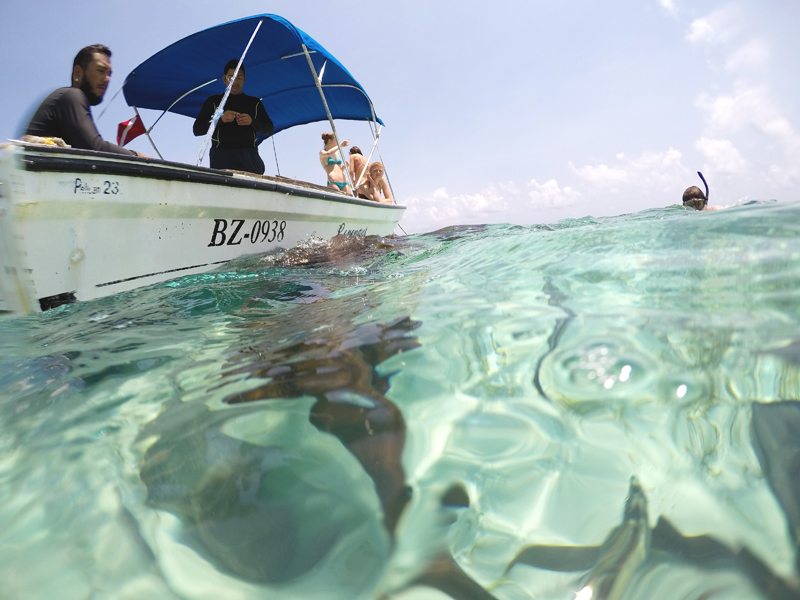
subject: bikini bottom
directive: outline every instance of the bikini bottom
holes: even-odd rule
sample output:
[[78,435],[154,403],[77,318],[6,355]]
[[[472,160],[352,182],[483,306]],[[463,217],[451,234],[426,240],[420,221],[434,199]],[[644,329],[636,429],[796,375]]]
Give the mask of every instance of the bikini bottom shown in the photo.
[[337,186],[340,191],[343,191],[348,184],[348,182],[333,182],[329,180],[328,179],[328,184],[332,184],[336,186]]

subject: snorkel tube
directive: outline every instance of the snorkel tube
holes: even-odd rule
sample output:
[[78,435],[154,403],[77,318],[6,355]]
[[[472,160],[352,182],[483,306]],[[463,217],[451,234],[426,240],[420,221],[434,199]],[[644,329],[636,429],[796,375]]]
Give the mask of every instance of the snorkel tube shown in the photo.
[[709,193],[709,188],[707,183],[703,175],[699,170],[697,173],[704,185],[705,189],[705,194],[706,200],[705,205],[709,204],[708,203]]

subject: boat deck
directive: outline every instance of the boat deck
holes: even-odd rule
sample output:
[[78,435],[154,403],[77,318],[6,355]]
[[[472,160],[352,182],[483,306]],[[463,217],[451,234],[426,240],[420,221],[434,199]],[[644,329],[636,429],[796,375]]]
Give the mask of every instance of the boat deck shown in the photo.
[[261,175],[240,171],[223,170],[147,157],[139,157],[89,150],[62,147],[11,140],[9,144],[0,144],[0,150],[15,146],[22,146],[25,150],[23,161],[25,170],[39,172],[65,172],[140,177],[172,181],[197,182],[232,187],[270,190],[289,194],[335,201],[402,210],[406,207],[395,204],[383,204],[357,198],[328,187],[290,178]]

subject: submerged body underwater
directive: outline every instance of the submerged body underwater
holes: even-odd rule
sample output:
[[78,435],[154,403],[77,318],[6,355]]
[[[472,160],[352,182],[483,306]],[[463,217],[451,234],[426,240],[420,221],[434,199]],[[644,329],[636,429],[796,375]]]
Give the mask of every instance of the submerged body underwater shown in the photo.
[[800,204],[760,203],[705,214],[677,207],[602,219],[565,220],[551,225],[459,227],[402,238],[340,238],[239,260],[219,270],[0,323],[0,598],[319,598],[594,599],[799,598],[800,579]]

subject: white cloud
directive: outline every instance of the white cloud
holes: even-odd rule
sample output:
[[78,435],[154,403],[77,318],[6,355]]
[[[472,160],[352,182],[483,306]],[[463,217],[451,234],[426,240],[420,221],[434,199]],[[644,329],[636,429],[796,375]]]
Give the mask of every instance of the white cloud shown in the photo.
[[786,188],[797,186],[800,181],[800,167],[795,166],[797,163],[786,165],[780,165],[772,164],[767,170],[767,181],[771,184],[781,187]]
[[533,206],[554,208],[568,206],[574,204],[582,195],[577,191],[568,186],[561,188],[555,179],[549,180],[540,185],[535,179],[529,182],[528,187],[528,195]]
[[728,57],[725,64],[725,70],[732,73],[741,71],[762,72],[767,68],[769,61],[769,46],[762,40],[755,39],[751,41]]
[[693,22],[686,37],[690,43],[721,46],[723,70],[716,73],[732,76],[728,83],[728,89],[711,93],[706,92],[696,97],[695,105],[704,112],[705,124],[694,146],[708,162],[704,168],[731,176],[745,177],[752,181],[752,185],[788,187],[800,184],[800,135],[789,117],[790,103],[780,101],[770,81],[771,46],[776,42],[772,38],[756,37],[737,47],[729,45],[740,33],[750,29],[746,14],[729,6]]
[[451,196],[445,187],[438,188],[427,197],[413,197],[402,202],[407,208],[402,223],[404,228],[409,232],[431,231],[448,225],[490,223],[499,221],[498,214],[508,212],[509,204],[498,187],[514,188],[513,184],[504,184],[500,186],[491,183],[487,188],[477,194],[460,194]]
[[701,94],[695,104],[707,113],[707,135],[726,136],[750,127],[754,127],[766,135],[780,142],[791,145],[800,143],[797,133],[791,123],[772,99],[769,88],[765,85],[750,85],[740,84],[734,92],[713,97],[708,94]]
[[512,197],[521,195],[523,193],[517,185],[517,184],[512,181],[508,181],[490,185],[488,189],[493,190],[498,190],[503,193],[507,197]]
[[686,37],[690,42],[695,43],[703,41],[707,42],[711,41],[714,35],[713,29],[707,18],[696,19],[691,25],[689,32]]
[[[749,164],[762,162],[771,152],[772,165],[763,168],[763,175],[769,184],[784,187],[800,184],[800,135],[774,99],[769,87],[765,84],[749,85],[740,81],[733,92],[716,95],[701,94],[695,104],[706,113],[706,126],[702,135],[695,145],[711,162],[711,166],[721,171],[732,173],[739,172]],[[749,146],[754,160],[747,160],[746,156],[734,146],[734,140],[737,146]],[[753,137],[753,131],[759,132],[763,137]]]
[[752,104],[748,100],[748,96],[753,97],[753,92],[749,90],[739,95],[724,94],[714,97],[706,93],[700,94],[694,105],[706,112],[707,128],[712,132],[736,132],[744,122],[742,116],[745,106]]
[[780,115],[777,115],[763,122],[762,128],[763,132],[768,135],[778,139],[784,140],[789,143],[797,143],[799,140],[792,124],[788,119]]
[[686,35],[686,39],[692,43],[716,44],[730,40],[739,31],[740,15],[736,8],[728,7],[714,12],[705,17],[694,20],[691,24],[689,31]]
[[[714,171],[720,172],[737,173],[743,171],[746,167],[746,162],[740,152],[736,149],[731,141],[726,139],[712,139],[704,137],[695,142],[695,146],[707,159],[711,161],[710,166]],[[709,170],[707,166],[703,168]]]
[[667,13],[672,16],[676,16],[678,11],[676,6],[674,0],[658,0],[659,5],[664,8]]
[[563,218],[562,209],[575,204],[583,196],[571,186],[561,186],[554,178],[540,184],[534,178],[524,188],[513,182],[490,183],[477,194],[450,194],[445,187],[438,188],[428,195],[404,199],[401,203],[407,207],[401,223],[404,229],[410,233],[433,231],[449,225],[494,223],[511,221],[518,222],[529,220],[533,214],[530,208],[536,209],[536,218],[545,220]]
[[579,168],[575,167],[571,161],[569,164],[574,173],[578,175],[581,179],[593,184],[606,187],[612,185],[628,181],[629,179],[628,172],[623,168],[615,168],[602,164],[595,166],[589,165]]
[[613,165],[588,165],[578,168],[570,162],[570,167],[574,173],[586,182],[598,188],[618,191],[625,185],[635,185],[640,188],[646,188],[662,190],[684,177],[690,172],[682,163],[682,153],[674,148],[661,152],[645,152],[636,157],[630,158],[622,153],[616,155],[618,163]]

